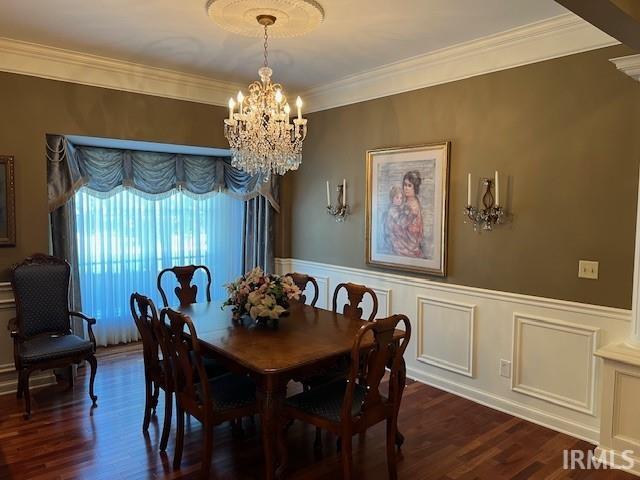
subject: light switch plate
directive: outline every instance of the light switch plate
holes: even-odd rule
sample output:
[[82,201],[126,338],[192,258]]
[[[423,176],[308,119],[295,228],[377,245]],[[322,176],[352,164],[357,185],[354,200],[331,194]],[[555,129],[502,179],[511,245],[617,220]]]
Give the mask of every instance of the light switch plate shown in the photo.
[[586,279],[598,279],[599,262],[595,261],[579,260],[579,266],[578,277]]

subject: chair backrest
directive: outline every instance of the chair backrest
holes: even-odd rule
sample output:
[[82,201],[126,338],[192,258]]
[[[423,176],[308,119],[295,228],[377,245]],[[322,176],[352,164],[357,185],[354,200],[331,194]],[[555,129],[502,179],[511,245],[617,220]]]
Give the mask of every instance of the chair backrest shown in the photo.
[[[186,315],[168,308],[162,310],[159,322],[163,337],[163,343],[171,360],[173,375],[173,385],[176,396],[185,411],[200,418],[212,412],[211,395],[210,389],[200,350],[197,334],[191,319]],[[189,335],[190,339],[186,337],[185,332]],[[167,327],[167,318],[170,322]]]
[[155,324],[159,323],[158,313],[153,301],[149,298],[136,292],[131,295],[130,300],[130,306],[132,315],[143,342],[143,352],[145,367],[146,370],[157,379],[161,372],[161,359],[159,354],[160,348],[159,339],[155,330]]
[[[409,320],[405,315],[398,314],[387,318],[372,321],[361,327],[354,340],[351,355],[351,363],[342,411],[342,419],[351,418],[355,384],[360,372],[360,359],[362,343],[368,333],[373,332],[373,346],[366,354],[366,370],[364,379],[367,390],[361,410],[365,415],[367,410],[373,410],[391,405],[398,407],[403,386],[399,383],[404,381],[404,375],[400,375],[400,370],[404,363],[403,356],[411,336],[411,326]],[[389,394],[385,400],[381,395],[379,389],[381,381],[386,372],[386,368],[390,369],[389,386]],[[402,321],[404,325],[404,333],[394,338],[396,327]]]
[[187,305],[196,303],[197,292],[198,290],[197,285],[191,285],[195,272],[199,269],[204,270],[207,276],[206,295],[206,300],[211,302],[211,287],[212,279],[210,271],[205,265],[190,265],[186,266],[176,266],[162,270],[159,274],[157,280],[157,287],[161,295],[165,307],[169,307],[168,299],[162,286],[162,278],[167,272],[171,272],[176,278],[180,286],[175,287],[174,291],[181,305]]
[[71,326],[69,314],[68,297],[70,277],[70,266],[66,261],[55,257],[43,254],[36,254],[13,266],[11,270],[11,282],[16,302],[17,324],[20,337],[27,338],[46,333],[53,334],[67,334],[71,332]]
[[362,319],[363,310],[360,306],[364,298],[364,294],[369,294],[372,300],[372,310],[367,320],[372,321],[377,314],[378,304],[377,296],[373,290],[367,286],[351,283],[341,283],[335,289],[333,297],[332,311],[337,313],[337,301],[340,290],[344,288],[347,291],[348,303],[343,306],[343,315],[355,319]]
[[[317,282],[314,277],[300,273],[295,272],[291,273],[287,273],[285,276],[290,277],[295,285],[299,288],[301,292],[304,292],[310,282],[314,288],[314,294],[312,299],[310,303],[311,306],[315,306],[319,297],[319,288]],[[301,303],[306,303],[306,295],[302,294],[301,293],[299,301]]]

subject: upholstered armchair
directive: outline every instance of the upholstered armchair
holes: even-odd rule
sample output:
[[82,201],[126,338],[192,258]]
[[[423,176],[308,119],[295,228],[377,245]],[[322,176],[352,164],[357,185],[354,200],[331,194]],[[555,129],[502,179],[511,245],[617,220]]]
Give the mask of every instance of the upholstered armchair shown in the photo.
[[[29,377],[33,371],[67,367],[86,361],[91,365],[90,388],[90,396],[93,406],[97,406],[97,398],[94,394],[94,382],[97,366],[95,355],[96,345],[92,327],[97,321],[79,312],[70,311],[68,305],[68,295],[70,279],[70,265],[65,261],[45,254],[37,254],[12,267],[11,282],[15,298],[17,316],[9,322],[9,327],[14,343],[14,360],[18,376],[17,396],[25,399],[25,419],[31,416],[31,407],[29,387]],[[88,324],[89,341],[72,333],[71,324],[71,317],[80,318]]]

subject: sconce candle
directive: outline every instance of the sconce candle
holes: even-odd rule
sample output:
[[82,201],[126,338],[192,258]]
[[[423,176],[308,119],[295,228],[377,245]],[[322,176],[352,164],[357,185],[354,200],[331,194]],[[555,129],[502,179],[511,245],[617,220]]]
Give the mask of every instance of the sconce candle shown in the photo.
[[348,214],[348,207],[346,199],[346,179],[343,179],[342,184],[338,184],[337,189],[337,202],[335,206],[332,205],[330,199],[330,186],[328,180],[326,184],[327,190],[327,205],[326,209],[327,213],[331,215],[335,218],[336,222],[343,222]]
[[327,181],[326,184],[327,205],[327,207],[330,207],[331,203],[330,198],[330,190],[329,181]]
[[[497,170],[493,179],[489,178],[483,178],[483,183],[485,190],[482,199],[482,206],[485,208],[476,208],[471,205],[471,174],[468,174],[468,182],[467,205],[464,209],[464,214],[473,224],[475,230],[481,229],[491,231],[495,225],[500,224],[504,222],[505,212],[499,205],[499,175]],[[495,189],[495,198],[492,192],[492,184]]]

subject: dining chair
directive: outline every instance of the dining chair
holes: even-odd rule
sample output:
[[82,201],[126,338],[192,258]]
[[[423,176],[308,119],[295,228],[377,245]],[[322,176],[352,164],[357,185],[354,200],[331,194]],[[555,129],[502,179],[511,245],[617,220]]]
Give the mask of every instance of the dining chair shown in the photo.
[[337,313],[338,309],[337,303],[339,294],[342,289],[346,290],[348,302],[343,307],[342,312],[344,316],[355,319],[362,319],[363,314],[363,310],[361,306],[365,295],[368,294],[372,301],[372,310],[368,318],[370,322],[376,317],[378,308],[378,300],[375,291],[367,286],[351,283],[339,283],[334,292],[332,304],[332,311]]
[[[405,383],[404,362],[403,356],[411,336],[411,326],[408,318],[404,315],[394,315],[387,318],[375,320],[361,327],[355,336],[350,356],[350,367],[347,379],[333,382],[309,391],[305,391],[286,399],[282,414],[282,427],[278,433],[278,444],[282,463],[278,473],[281,477],[285,472],[287,465],[286,431],[290,421],[296,419],[335,433],[340,437],[343,475],[344,480],[353,479],[352,456],[352,436],[364,432],[370,427],[386,419],[386,448],[389,478],[393,480],[397,479],[396,463],[397,419]],[[356,381],[359,370],[361,352],[365,338],[370,338],[373,333],[373,345],[366,357],[368,364],[365,386]],[[385,397],[380,391],[380,384],[388,368],[390,372],[388,386],[388,393]],[[405,332],[395,329],[401,321]]]
[[181,305],[187,305],[196,303],[198,287],[191,284],[194,276],[197,270],[202,270],[205,272],[207,279],[206,292],[205,290],[206,301],[211,302],[211,288],[212,278],[210,270],[204,265],[190,265],[186,266],[176,266],[164,269],[160,272],[157,278],[157,287],[162,297],[164,308],[169,306],[168,298],[162,286],[162,278],[166,273],[171,272],[175,277],[179,285],[175,287],[174,291]]
[[[201,478],[209,478],[213,448],[213,427],[226,421],[231,421],[258,413],[255,383],[247,376],[229,373],[208,379],[205,369],[196,331],[191,319],[186,315],[165,307],[161,313],[158,331],[163,338],[161,342],[171,360],[177,408],[177,424],[176,443],[173,466],[176,470],[180,467],[184,444],[185,414],[193,416],[203,424],[204,437],[201,470]],[[169,325],[165,324],[168,318]]]
[[[96,342],[92,327],[97,321],[82,313],[69,310],[70,266],[65,260],[43,254],[36,254],[11,267],[11,282],[16,304],[16,317],[9,321],[8,326],[14,345],[14,361],[18,376],[17,398],[24,396],[26,420],[31,417],[31,404],[29,384],[29,377],[33,371],[69,367],[69,386],[73,386],[72,365],[87,361],[91,367],[89,386],[89,393],[93,407],[97,406],[97,397],[94,393],[94,384],[97,367],[97,361],[95,356]],[[89,339],[85,339],[72,333],[71,322],[72,316],[86,321]]]
[[166,451],[171,425],[173,394],[172,376],[170,366],[166,361],[167,357],[162,352],[156,331],[159,319],[156,307],[151,299],[138,293],[133,293],[130,298],[130,304],[131,312],[138,330],[142,339],[145,383],[145,403],[142,430],[147,433],[151,416],[155,413],[158,401],[159,392],[161,388],[165,393],[165,413],[160,445],[160,451]]
[[[343,307],[342,314],[347,317],[356,320],[362,319],[363,311],[361,305],[366,294],[370,295],[372,302],[372,310],[367,320],[372,322],[377,314],[378,304],[377,297],[374,290],[366,286],[352,283],[340,283],[336,288],[333,295],[332,310],[334,313],[338,313],[338,297],[341,289],[346,289],[348,301]],[[338,358],[338,364],[329,371],[318,374],[302,380],[303,390],[309,390],[314,387],[328,383],[339,378],[345,378],[348,372],[348,356]]]
[[[315,306],[318,300],[319,296],[319,289],[318,284],[315,278],[309,275],[301,273],[294,272],[288,273],[284,276],[290,277],[295,285],[299,288],[301,292],[305,291],[309,283],[311,283],[314,289],[313,297],[309,305],[311,306]],[[306,295],[301,294],[299,302],[306,303]]]

